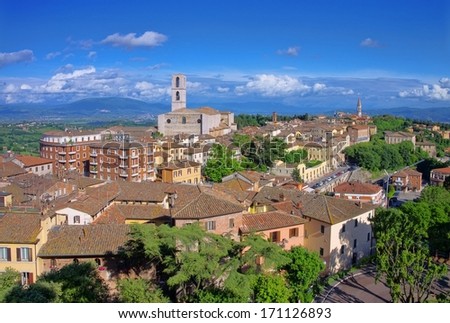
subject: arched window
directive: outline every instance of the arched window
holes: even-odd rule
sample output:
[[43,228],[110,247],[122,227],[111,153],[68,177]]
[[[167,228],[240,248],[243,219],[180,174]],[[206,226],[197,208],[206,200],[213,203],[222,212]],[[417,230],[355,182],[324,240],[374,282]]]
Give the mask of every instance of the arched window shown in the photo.
[[182,124],[186,124],[186,118],[184,115],[182,118]]
[[101,266],[101,260],[99,258],[95,258],[95,263],[98,265],[96,266]]
[[180,99],[180,94],[178,90],[176,93],[176,101],[179,101]]
[[176,82],[175,86],[176,88],[180,87],[180,78],[178,77],[176,77],[176,81],[175,84]]

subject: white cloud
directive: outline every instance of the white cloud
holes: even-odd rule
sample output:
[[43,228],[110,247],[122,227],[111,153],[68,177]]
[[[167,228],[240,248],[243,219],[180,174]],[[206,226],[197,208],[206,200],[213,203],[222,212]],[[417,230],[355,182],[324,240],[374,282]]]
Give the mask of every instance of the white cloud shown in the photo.
[[25,83],[21,85],[20,88],[22,90],[32,90],[32,88],[29,84],[25,84]]
[[18,87],[17,87],[13,84],[9,84],[5,87],[4,92],[7,93],[14,93],[18,91]]
[[326,87],[326,85],[322,83],[315,83],[313,86],[313,92],[318,92],[323,91]]
[[277,54],[282,55],[294,56],[298,56],[300,49],[300,47],[296,46],[294,47],[290,47],[287,49],[283,50],[279,50],[278,49]]
[[76,91],[80,84],[74,81],[81,78],[87,75],[92,74],[96,72],[95,67],[91,66],[83,69],[75,70],[69,73],[58,73],[52,77],[46,84],[41,87],[47,92],[58,92],[62,91],[71,92]]
[[403,90],[398,93],[399,97],[404,98],[424,98],[429,100],[446,101],[450,101],[450,80],[446,77],[440,79],[439,84],[425,84],[420,88],[415,88],[411,89]]
[[258,93],[264,96],[270,96],[274,97],[279,96],[283,96],[293,94],[304,94],[310,91],[311,87],[302,83],[302,82],[295,78],[286,75],[282,76],[271,75],[265,74],[256,75],[254,79],[248,82],[244,86],[240,86],[236,87],[236,92],[238,95],[242,95],[246,93]]
[[441,87],[446,88],[450,88],[450,78],[446,77],[444,77],[439,80],[439,82]]
[[23,50],[14,52],[0,52],[0,68],[7,65],[23,62],[30,62],[34,60],[34,58],[33,51],[26,49],[27,50]]
[[87,56],[88,59],[95,59],[97,56],[97,52],[93,51],[90,51]]
[[136,37],[136,33],[130,33],[126,35],[121,35],[117,33],[108,36],[100,42],[106,44],[110,44],[113,46],[121,46],[129,48],[138,47],[152,47],[159,46],[167,40],[167,36],[157,32],[151,31],[147,31],[140,36]]
[[57,51],[55,52],[51,52],[46,55],[46,59],[49,60],[51,60],[61,55],[61,52]]
[[360,44],[361,47],[368,47],[373,48],[380,47],[380,45],[378,41],[374,40],[371,38],[365,38],[367,39],[362,40]]
[[225,93],[229,92],[230,88],[228,87],[223,87],[219,86],[218,88],[217,86],[217,91],[221,93]]
[[170,95],[170,89],[169,87],[165,87],[158,85],[145,81],[139,81],[141,82],[136,82],[135,87],[137,91],[133,93],[133,96],[138,97],[143,97],[147,99],[160,99],[166,96]]

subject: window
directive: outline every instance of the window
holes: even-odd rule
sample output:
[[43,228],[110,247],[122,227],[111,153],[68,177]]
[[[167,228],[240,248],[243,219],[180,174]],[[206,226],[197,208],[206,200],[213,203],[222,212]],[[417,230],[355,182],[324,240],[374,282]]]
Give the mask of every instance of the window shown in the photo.
[[180,99],[180,94],[178,90],[176,93],[176,101],[179,101]]
[[357,239],[354,239],[353,244],[353,248],[356,248],[357,246]]
[[26,262],[31,262],[32,260],[32,252],[31,248],[21,247],[22,248],[17,248],[17,261]]
[[280,231],[275,231],[270,233],[270,241],[273,242],[280,242]]
[[175,87],[178,88],[180,87],[180,78],[178,77],[176,77],[176,83]]
[[358,225],[358,219],[355,219],[354,222],[354,227],[357,227]]
[[230,218],[229,221],[229,228],[234,228],[235,224],[234,223],[234,218]]
[[369,231],[367,234],[367,241],[370,241],[371,235],[371,234]]
[[33,283],[33,273],[26,272],[22,272],[21,275],[21,284],[24,285],[28,285]]
[[345,245],[342,245],[340,249],[340,254],[344,254],[345,250]]
[[75,216],[74,215],[73,222],[77,224],[81,223],[81,219],[79,215]]
[[320,230],[323,235],[325,233],[325,229],[324,225],[321,225],[321,226]]
[[346,230],[346,226],[344,223],[342,226],[342,232],[343,234]]
[[324,249],[322,248],[320,248],[319,252],[320,256],[323,256],[324,254]]
[[291,228],[289,231],[289,238],[296,237],[300,236],[299,235],[299,229],[297,228]]
[[215,230],[216,228],[216,222],[214,221],[209,221],[207,222],[206,223],[206,230],[210,231],[211,230]]
[[182,118],[182,124],[186,124],[186,118],[184,115]]
[[11,249],[6,247],[0,247],[0,261],[11,261]]

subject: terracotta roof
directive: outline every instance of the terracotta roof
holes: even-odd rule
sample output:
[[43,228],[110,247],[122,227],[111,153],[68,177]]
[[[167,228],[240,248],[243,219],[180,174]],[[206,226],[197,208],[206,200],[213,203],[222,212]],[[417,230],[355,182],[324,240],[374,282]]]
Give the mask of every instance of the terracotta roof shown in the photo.
[[433,173],[437,173],[446,174],[446,175],[450,174],[450,167],[445,167],[443,168],[437,168],[432,170]]
[[233,179],[223,182],[215,184],[213,185],[216,187],[220,189],[225,189],[235,191],[247,191],[252,189],[252,185],[238,178],[233,178]]
[[14,163],[10,161],[6,162],[0,163],[0,178],[7,177],[17,176],[18,175],[27,173],[27,171],[22,168]]
[[307,222],[307,221],[299,217],[290,215],[283,212],[277,211],[262,213],[252,214],[247,214],[243,215],[243,224],[241,228],[241,232],[244,233],[257,232],[274,229],[301,225]]
[[0,243],[36,243],[38,239],[36,239],[41,229],[40,215],[35,213],[6,213],[4,216],[0,217]]
[[205,190],[196,197],[192,197],[190,202],[185,205],[184,207],[173,213],[173,218],[178,219],[198,219],[242,212],[244,209],[237,201],[233,201],[232,197],[226,195],[217,191]]
[[66,257],[89,256],[102,256],[111,253],[116,254],[120,247],[124,245],[129,239],[128,235],[130,231],[129,225],[107,224],[100,224],[98,225],[70,225],[56,226],[52,227],[49,233],[47,242],[43,245],[38,254],[39,257]]
[[166,192],[172,188],[172,184],[157,182],[144,182],[138,183],[122,181],[118,183],[120,187],[120,192],[116,199],[118,201],[136,201],[157,202],[162,203],[166,195]]
[[357,203],[344,199],[339,199],[332,197],[323,195],[311,194],[304,194],[301,198],[300,202],[301,204],[301,210],[304,216],[310,217],[329,224],[334,224],[349,220],[371,210],[373,210],[378,206],[367,203]]
[[163,169],[172,170],[182,169],[190,167],[198,167],[202,165],[203,164],[192,161],[186,161],[188,160],[182,161],[180,161],[176,160],[178,161],[173,161],[166,163],[164,163],[158,166],[159,169]]
[[411,133],[403,132],[398,132],[386,131],[384,132],[385,136],[392,137],[399,137],[410,138],[415,137],[415,134]]
[[213,108],[209,107],[199,107],[201,108],[192,109],[195,111],[206,114],[211,115],[215,115],[220,114],[220,111],[217,110]]
[[53,163],[53,160],[39,157],[33,156],[20,155],[16,155],[15,158],[25,165],[25,167],[38,166],[38,165],[51,164]]
[[125,223],[126,220],[152,220],[160,218],[169,216],[169,210],[164,209],[162,205],[152,204],[144,205],[140,205],[112,204],[103,215],[96,219],[95,224],[108,223],[117,223],[115,224]]
[[110,204],[110,202],[116,198],[119,192],[119,187],[117,182],[112,182],[95,188],[91,187],[87,188],[86,195],[79,197],[74,201],[65,205],[67,207],[78,210],[93,216],[97,215],[101,210]]
[[422,176],[422,173],[419,172],[415,170],[407,168],[408,169],[404,169],[393,174],[392,176],[400,177],[415,176]]
[[383,189],[379,186],[367,183],[353,182],[344,182],[335,187],[334,190],[337,193],[341,193],[362,194],[376,194],[378,193]]

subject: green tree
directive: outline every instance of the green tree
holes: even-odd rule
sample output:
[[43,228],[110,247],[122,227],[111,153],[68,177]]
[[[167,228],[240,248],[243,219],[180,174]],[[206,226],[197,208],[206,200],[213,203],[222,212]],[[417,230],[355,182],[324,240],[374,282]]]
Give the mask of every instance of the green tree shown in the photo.
[[45,273],[36,281],[40,283],[46,282],[50,284],[55,283],[60,285],[61,289],[61,294],[58,300],[65,303],[95,303],[106,302],[108,298],[108,289],[102,278],[100,278],[94,264],[90,262],[85,262],[81,263],[74,263],[67,265],[56,271],[49,272]]
[[255,301],[259,303],[288,303],[290,299],[291,292],[287,286],[284,277],[280,275],[275,275],[259,275],[255,281],[254,294]]
[[291,295],[290,302],[311,302],[313,299],[318,286],[318,281],[320,273],[325,269],[325,265],[317,253],[311,252],[302,247],[294,247],[286,254],[290,260],[290,262],[282,268],[285,270],[288,284],[291,291]]
[[4,302],[5,301],[5,297],[9,294],[14,287],[19,286],[20,286],[20,273],[16,270],[9,267],[7,267],[5,271],[6,272],[0,273],[0,302]]
[[151,282],[145,279],[141,278],[126,278],[118,281],[119,299],[121,302],[128,303],[165,303],[170,300],[166,297],[165,297],[162,291],[154,286]]
[[393,302],[423,302],[428,299],[432,284],[446,273],[446,266],[435,264],[429,254],[427,243],[428,230],[431,214],[425,203],[417,203],[407,202],[399,209],[378,210],[373,220],[373,228],[376,241],[376,251],[377,279],[384,277],[392,298]]
[[303,179],[301,178],[300,171],[296,168],[294,168],[292,173],[291,175],[293,180],[300,183],[303,183]]
[[244,169],[239,161],[234,159],[232,151],[223,145],[219,144],[213,144],[212,149],[211,156],[209,157],[207,162],[203,170],[206,177],[210,180],[214,182],[221,182],[222,178],[229,175],[233,173]]
[[36,283],[32,284],[26,289],[21,286],[17,286],[13,288],[6,298],[6,302],[13,303],[57,303],[62,302],[62,291],[60,283],[41,281],[37,281]]

